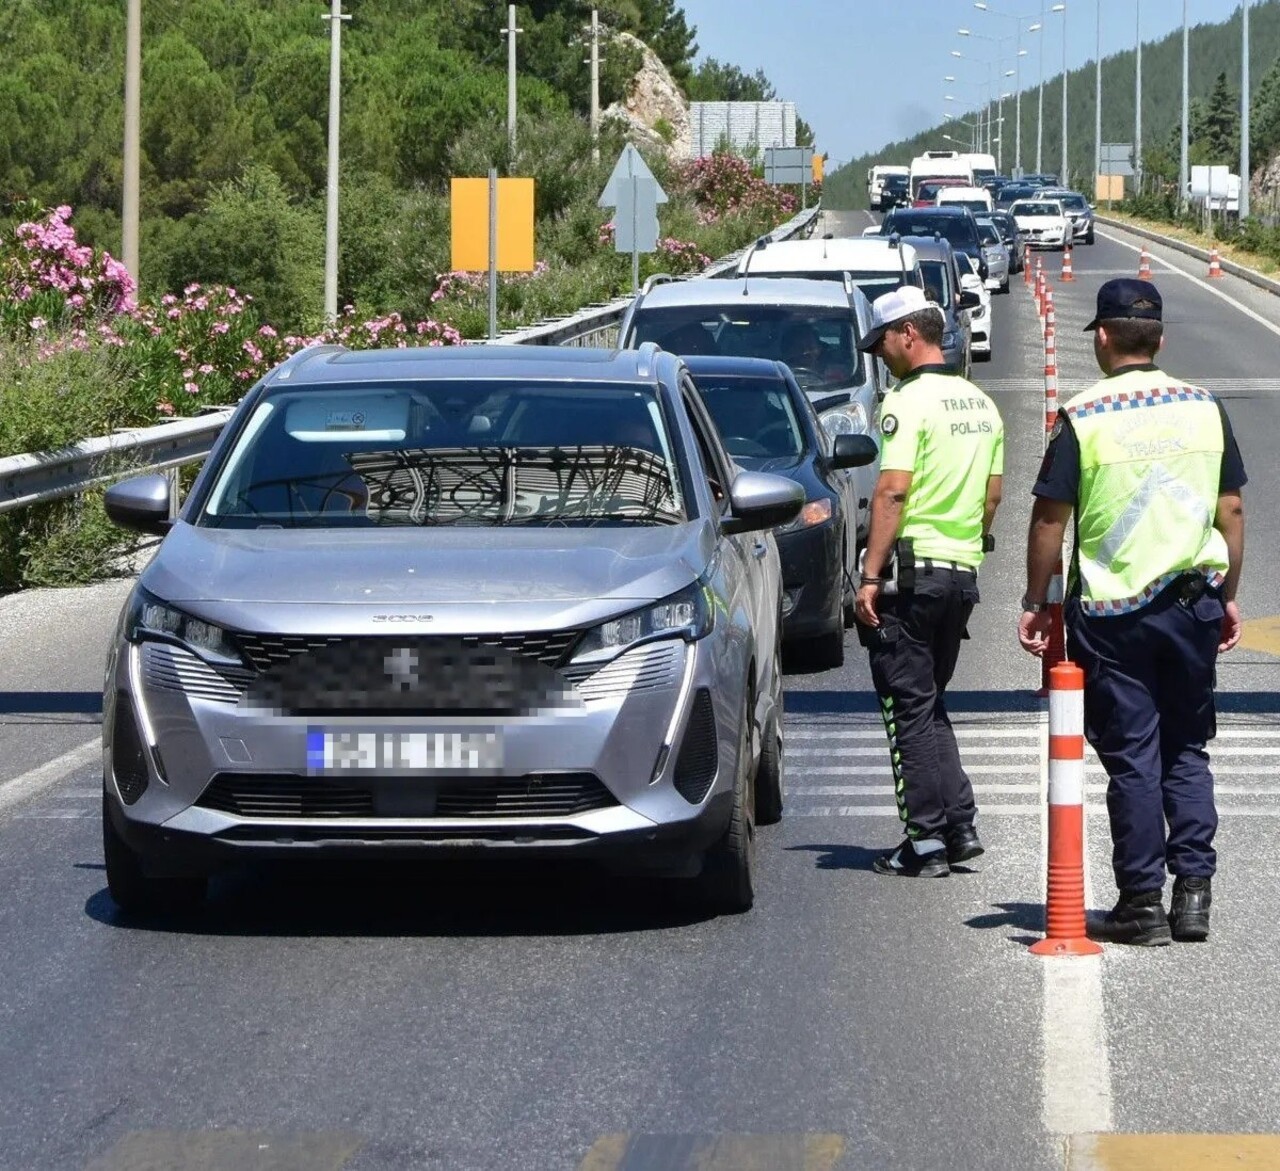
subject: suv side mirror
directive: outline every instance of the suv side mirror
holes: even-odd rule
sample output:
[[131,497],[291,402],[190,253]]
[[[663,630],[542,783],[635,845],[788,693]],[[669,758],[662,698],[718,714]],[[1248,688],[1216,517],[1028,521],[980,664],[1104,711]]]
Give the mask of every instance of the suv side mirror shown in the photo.
[[830,462],[834,468],[848,468],[865,466],[874,462],[879,453],[878,445],[872,436],[863,434],[840,434],[833,439],[833,452]]
[[154,473],[132,478],[108,487],[104,495],[104,509],[112,522],[129,530],[150,535],[164,535],[173,526],[170,517],[170,488],[168,479],[163,475]]
[[805,503],[805,491],[801,485],[787,478],[760,472],[742,471],[737,474],[729,490],[730,512],[721,520],[721,528],[724,533],[736,534],[767,530],[789,522],[799,514]]
[[959,295],[959,307],[962,309],[970,309],[979,307],[981,303],[981,299],[978,293],[968,290],[962,290]]

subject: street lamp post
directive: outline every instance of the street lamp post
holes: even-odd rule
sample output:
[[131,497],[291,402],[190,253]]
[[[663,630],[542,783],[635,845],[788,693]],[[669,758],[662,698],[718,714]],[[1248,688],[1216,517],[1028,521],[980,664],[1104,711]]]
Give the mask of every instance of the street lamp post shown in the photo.
[[1095,74],[1095,159],[1094,174],[1095,194],[1098,177],[1101,171],[1101,122],[1102,118],[1101,95],[1101,0],[1097,0],[1096,11],[1096,51]]
[[1250,109],[1249,14],[1250,0],[1242,0],[1242,60],[1240,166],[1240,191],[1237,216],[1242,220],[1250,215],[1250,180],[1251,176],[1250,153]]
[[1062,91],[1061,114],[1061,151],[1059,181],[1069,185],[1068,166],[1067,127],[1068,117],[1068,80],[1067,57],[1066,18],[1067,5],[1064,3],[1054,4],[1050,11],[1054,13],[1061,13],[1063,18],[1062,35]]
[[[1044,39],[1042,34],[1040,43],[1039,62],[1040,72],[1038,98],[1037,123],[1036,169],[1037,174],[1043,174],[1042,151],[1043,147],[1044,87]],[[1043,27],[1045,12],[1045,0],[1041,0],[1041,26]]]
[[[1028,33],[1039,33],[1043,27],[1043,0],[1040,14],[1041,20],[1024,28],[1024,23],[1034,17],[1036,13],[1016,14],[1004,12],[994,9],[983,0],[976,0],[974,7],[983,12],[1005,17],[1015,22],[1015,32],[1013,38],[1015,42],[1015,85],[1016,97],[1015,120],[1016,126],[1014,167],[1015,173],[1020,174],[1022,170],[1021,153],[1021,81],[1020,77],[1021,57],[1027,55],[1027,51],[1021,47],[1021,37],[1024,31]],[[1041,113],[1042,116],[1043,80],[1043,42],[1041,41]],[[1037,171],[1041,167],[1038,160]]]
[[1187,14],[1187,0],[1183,0],[1182,65],[1182,83],[1179,184],[1179,197],[1178,204],[1180,211],[1184,208],[1187,197],[1188,179],[1189,119],[1189,101],[1188,92],[1189,34]]
[[[986,139],[986,148],[985,153],[990,153],[995,140],[991,132],[991,128],[995,106],[994,93],[991,83],[991,63],[989,59],[985,63],[987,69],[985,113]],[[952,57],[964,60],[973,60],[977,63],[976,59],[966,58],[964,53],[954,49],[949,51]],[[970,82],[967,84],[982,85],[977,82]],[[980,112],[980,121],[982,117]]]
[[1141,0],[1135,0],[1135,119],[1134,142],[1135,186],[1139,193],[1142,188],[1142,47],[1141,24]]
[[[964,27],[957,30],[959,36],[981,39],[992,42],[996,47],[996,60],[998,68],[1001,48],[1005,41],[1015,40],[1014,36],[992,37]],[[1003,123],[1003,105],[1005,97],[1013,97],[1013,94],[1000,92],[997,119],[997,169],[1003,172],[1002,155]],[[1003,78],[1016,77],[1016,70],[1003,71],[1000,87],[1003,92]],[[959,52],[952,50],[954,56],[963,56]]]

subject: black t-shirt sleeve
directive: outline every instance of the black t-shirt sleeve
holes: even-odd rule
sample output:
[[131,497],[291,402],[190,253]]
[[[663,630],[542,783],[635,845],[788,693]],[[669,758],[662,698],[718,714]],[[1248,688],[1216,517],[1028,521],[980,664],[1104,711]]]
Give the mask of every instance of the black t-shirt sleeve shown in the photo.
[[1078,498],[1080,479],[1080,460],[1078,440],[1070,423],[1064,413],[1060,411],[1053,435],[1044,456],[1038,478],[1033,488],[1033,494],[1038,497],[1069,503],[1075,505]]
[[1224,445],[1220,474],[1219,493],[1237,491],[1247,483],[1248,479],[1229,418],[1222,404],[1219,400],[1218,405],[1223,429]]

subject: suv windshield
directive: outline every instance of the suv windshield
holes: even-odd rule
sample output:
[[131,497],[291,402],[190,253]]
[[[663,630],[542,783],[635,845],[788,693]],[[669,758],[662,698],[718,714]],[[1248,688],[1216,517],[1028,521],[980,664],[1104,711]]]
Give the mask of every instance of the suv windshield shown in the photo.
[[696,386],[722,436],[725,449],[743,466],[752,466],[751,461],[784,458],[797,458],[804,452],[805,442],[787,386],[777,378],[699,373],[695,375]]
[[677,524],[687,519],[668,431],[655,393],[632,386],[528,384],[476,380],[371,386],[339,385],[275,390],[259,402],[216,474],[195,523],[200,526],[241,528]]
[[931,237],[937,234],[955,247],[976,253],[978,243],[973,218],[968,215],[949,215],[933,214],[923,209],[906,212],[895,212],[886,217],[882,229],[882,235],[894,232],[904,235]]
[[626,344],[634,347],[651,340],[673,353],[751,357],[781,360],[790,365],[802,390],[827,391],[858,384],[863,380],[861,357],[855,348],[854,307],[842,309],[814,306],[749,304],[728,306],[683,305],[637,309]]

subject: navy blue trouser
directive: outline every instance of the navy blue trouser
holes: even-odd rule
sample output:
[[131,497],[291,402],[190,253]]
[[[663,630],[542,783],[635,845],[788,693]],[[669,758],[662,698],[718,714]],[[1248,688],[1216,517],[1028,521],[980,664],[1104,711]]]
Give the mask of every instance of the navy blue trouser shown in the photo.
[[1140,610],[1113,617],[1085,617],[1077,602],[1067,602],[1068,654],[1085,674],[1085,733],[1109,776],[1107,800],[1113,844],[1113,866],[1117,886],[1125,892],[1162,890],[1167,869],[1176,876],[1212,877],[1217,863],[1212,843],[1218,823],[1206,744],[1215,734],[1213,687],[1224,606],[1220,591],[1209,591],[1189,606],[1178,602],[1176,586],[1168,588]]
[[941,838],[949,827],[973,823],[976,811],[971,783],[962,765],[943,695],[958,661],[960,642],[967,637],[967,621],[979,597],[976,576],[972,571],[917,567],[914,589],[879,599],[880,628],[859,627],[860,637],[869,650],[870,666],[887,731],[899,814],[911,839]]

